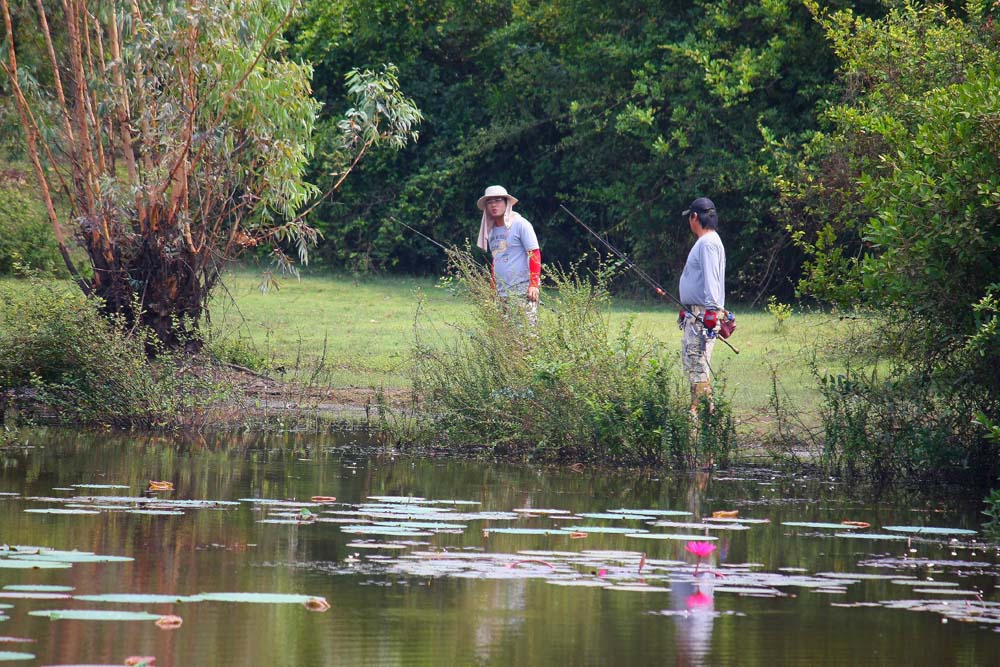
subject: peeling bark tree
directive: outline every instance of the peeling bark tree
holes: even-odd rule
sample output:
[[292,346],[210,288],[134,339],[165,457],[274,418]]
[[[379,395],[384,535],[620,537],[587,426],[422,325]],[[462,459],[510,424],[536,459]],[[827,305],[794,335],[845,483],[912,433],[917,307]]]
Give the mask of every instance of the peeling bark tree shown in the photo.
[[[196,331],[208,296],[226,263],[250,248],[271,246],[273,259],[286,270],[294,265],[281,247],[297,247],[299,261],[308,262],[308,248],[317,235],[297,212],[311,200],[321,200],[335,191],[369,148],[382,142],[397,148],[414,139],[421,112],[400,93],[394,69],[349,73],[346,83],[357,104],[339,123],[343,142],[327,160],[338,166],[331,187],[324,193],[303,180],[319,106],[310,95],[310,66],[281,59],[281,33],[292,15],[296,0],[215,0],[166,2],[151,0],[33,0],[37,26],[13,25],[8,0],[1,0],[8,54],[2,65],[14,95],[29,155],[59,248],[70,273],[86,294],[101,298],[106,312],[152,328],[167,347],[198,346]],[[17,34],[38,29],[47,48],[47,72],[25,72],[17,66]],[[85,249],[94,276],[87,280],[75,266],[67,246],[67,228]],[[62,212],[54,199],[61,190],[69,209]]]

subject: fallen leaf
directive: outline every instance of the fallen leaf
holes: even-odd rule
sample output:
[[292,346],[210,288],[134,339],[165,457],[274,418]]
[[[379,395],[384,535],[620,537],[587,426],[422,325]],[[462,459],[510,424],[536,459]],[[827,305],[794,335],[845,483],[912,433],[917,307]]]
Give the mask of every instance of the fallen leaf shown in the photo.
[[174,615],[163,615],[154,623],[162,629],[166,629],[170,630],[180,628],[183,623],[183,619],[181,617]]
[[156,659],[155,656],[129,656],[124,660],[124,665],[128,667],[153,667]]
[[738,518],[739,514],[739,510],[732,510],[730,511],[720,510],[712,513],[712,518],[716,519],[731,518]]
[[319,597],[311,597],[303,603],[308,610],[316,612],[324,612],[330,609],[330,605],[325,598]]

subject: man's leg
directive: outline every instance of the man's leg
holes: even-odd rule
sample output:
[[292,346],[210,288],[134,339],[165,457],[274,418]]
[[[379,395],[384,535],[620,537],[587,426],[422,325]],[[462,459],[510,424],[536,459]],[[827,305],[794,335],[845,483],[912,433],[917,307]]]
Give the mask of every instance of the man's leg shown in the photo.
[[708,339],[705,335],[703,326],[692,317],[688,317],[684,324],[684,329],[682,339],[682,364],[691,388],[691,412],[693,416],[697,416],[697,411],[700,401],[703,396],[711,403],[710,368],[709,362],[715,339]]
[[528,322],[531,327],[537,327],[538,319],[538,302],[528,300],[526,294],[523,301],[523,306]]

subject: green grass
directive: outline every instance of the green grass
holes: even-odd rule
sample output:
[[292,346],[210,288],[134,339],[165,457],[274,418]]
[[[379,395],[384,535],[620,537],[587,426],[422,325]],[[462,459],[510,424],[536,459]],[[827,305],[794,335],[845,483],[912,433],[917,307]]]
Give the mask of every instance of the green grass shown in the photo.
[[[469,313],[465,303],[449,291],[437,287],[434,279],[410,278],[368,278],[361,280],[329,275],[304,275],[301,280],[282,278],[280,290],[262,294],[257,288],[261,277],[247,270],[228,274],[225,283],[231,298],[221,289],[212,304],[212,330],[225,341],[244,340],[274,367],[282,367],[299,380],[308,378],[322,361],[323,371],[316,380],[333,386],[382,387],[409,387],[407,367],[414,338],[415,321],[424,335],[438,340],[459,334],[455,326]],[[737,416],[744,420],[759,418],[767,411],[772,391],[772,369],[790,406],[811,422],[818,394],[808,366],[814,355],[820,367],[837,365],[833,359],[823,357],[824,344],[839,326],[834,318],[824,313],[794,313],[784,324],[781,331],[776,331],[776,318],[763,310],[743,311],[736,307],[738,329],[730,341],[742,351],[738,356],[721,343],[716,344],[712,368],[724,379]],[[610,314],[613,325],[620,325],[632,317],[635,331],[656,337],[671,349],[677,349],[677,372],[680,376],[679,345],[680,333],[676,325],[677,309],[668,302],[657,303],[620,300],[615,303]]]
[[[211,346],[216,349],[243,348],[264,363],[272,375],[334,387],[368,387],[407,388],[411,379],[408,370],[416,323],[423,335],[440,341],[460,334],[457,326],[469,313],[464,300],[437,286],[435,279],[388,277],[356,280],[346,276],[304,275],[301,279],[281,278],[279,289],[263,294],[258,290],[260,275],[247,269],[228,273],[211,303]],[[763,310],[742,310],[735,306],[738,328],[731,341],[742,351],[739,356],[717,343],[712,368],[724,379],[737,417],[742,421],[765,421],[772,392],[772,369],[791,410],[813,424],[819,395],[808,367],[814,356],[820,368],[840,366],[825,351],[840,325],[831,314],[794,312],[777,333],[775,317]],[[677,309],[668,302],[659,303],[617,300],[610,311],[612,323],[619,326],[632,317],[635,331],[653,336],[675,351],[678,376],[680,372],[679,347],[680,333],[675,324]]]

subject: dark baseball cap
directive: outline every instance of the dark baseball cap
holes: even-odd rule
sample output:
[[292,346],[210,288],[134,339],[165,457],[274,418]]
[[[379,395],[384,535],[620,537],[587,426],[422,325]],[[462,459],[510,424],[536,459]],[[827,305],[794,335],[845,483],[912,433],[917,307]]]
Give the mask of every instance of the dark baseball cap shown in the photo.
[[690,204],[688,209],[684,210],[681,215],[687,217],[692,213],[700,213],[715,212],[715,204],[708,198],[702,197],[696,199]]

